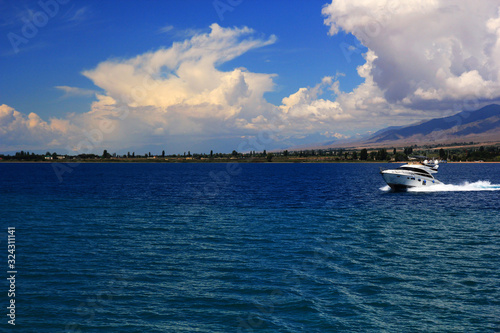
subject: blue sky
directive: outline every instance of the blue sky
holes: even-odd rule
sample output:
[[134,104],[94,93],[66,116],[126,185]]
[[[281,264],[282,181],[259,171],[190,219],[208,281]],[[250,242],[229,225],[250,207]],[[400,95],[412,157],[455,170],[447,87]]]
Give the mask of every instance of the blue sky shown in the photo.
[[[119,6],[114,1],[72,1],[60,6],[58,15],[53,18],[26,44],[19,44],[19,53],[15,53],[8,38],[1,38],[3,54],[0,70],[8,80],[2,80],[0,87],[2,102],[25,112],[36,112],[42,116],[63,116],[67,112],[87,112],[92,98],[75,100],[61,99],[63,94],[53,87],[64,85],[94,89],[92,82],[80,74],[83,70],[92,68],[102,61],[112,58],[125,58],[171,45],[174,41],[182,41],[194,33],[208,31],[210,24],[217,23],[222,26],[249,26],[262,35],[276,35],[279,41],[274,45],[248,53],[222,65],[221,70],[243,66],[254,72],[278,73],[276,91],[268,94],[270,101],[279,103],[284,96],[288,96],[302,86],[313,86],[327,74],[334,75],[338,70],[347,74],[342,83],[348,91],[361,82],[355,68],[363,62],[361,52],[355,52],[349,62],[340,51],[339,44],[344,41],[354,44],[354,37],[343,34],[332,37],[327,35],[328,29],[323,23],[321,9],[326,1],[243,1],[234,7],[223,1],[229,7],[215,7],[213,1],[173,0],[161,1],[128,2]],[[28,1],[21,5],[4,4],[5,8],[20,15],[29,8],[35,11],[43,10],[36,1]],[[23,20],[2,29],[2,36],[12,31],[22,37]],[[170,26],[172,30],[162,33],[161,29]]]
[[[355,136],[387,126],[403,124],[459,111],[470,104],[476,106],[498,100],[498,51],[494,46],[499,37],[498,4],[489,0],[471,10],[471,1],[415,1],[413,5],[399,5],[390,1],[308,1],[214,0],[127,1],[123,2],[107,1],[44,0],[38,1],[0,1],[0,104],[3,108],[0,114],[0,150],[5,152],[23,148],[37,151],[56,150],[62,153],[109,150],[118,152],[160,150],[176,153],[187,151],[230,151],[239,147],[274,149]],[[156,86],[146,89],[141,100],[124,99],[123,95],[133,95],[138,83],[144,86],[146,78]],[[113,130],[102,130],[102,121],[113,121]],[[127,109],[127,117],[119,117],[119,108],[124,103]],[[478,84],[483,88],[480,92],[473,90]],[[165,63],[155,63],[155,56]],[[464,17],[471,22],[463,26]]]

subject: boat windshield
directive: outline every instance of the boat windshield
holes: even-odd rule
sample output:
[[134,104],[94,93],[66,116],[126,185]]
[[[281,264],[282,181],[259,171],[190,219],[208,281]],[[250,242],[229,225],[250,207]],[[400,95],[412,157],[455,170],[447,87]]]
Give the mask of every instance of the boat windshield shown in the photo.
[[401,169],[411,171],[419,175],[425,176],[433,178],[433,177],[430,173],[425,170],[419,168],[408,166],[403,166],[399,168]]

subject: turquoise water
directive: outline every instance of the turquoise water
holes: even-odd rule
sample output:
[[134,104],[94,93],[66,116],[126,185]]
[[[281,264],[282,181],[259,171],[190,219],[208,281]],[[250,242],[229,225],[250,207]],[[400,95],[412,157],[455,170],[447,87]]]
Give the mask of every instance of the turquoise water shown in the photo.
[[[500,332],[500,164],[447,164],[441,166],[437,178],[447,185],[433,192],[394,193],[386,190],[378,167],[394,167],[388,164],[86,164],[67,166],[60,179],[51,164],[0,164],[0,186],[3,235],[0,239],[7,261],[7,226],[16,227],[16,330],[24,332],[376,332]],[[4,292],[3,302],[6,307],[9,301]],[[2,327],[9,327],[5,314]]]

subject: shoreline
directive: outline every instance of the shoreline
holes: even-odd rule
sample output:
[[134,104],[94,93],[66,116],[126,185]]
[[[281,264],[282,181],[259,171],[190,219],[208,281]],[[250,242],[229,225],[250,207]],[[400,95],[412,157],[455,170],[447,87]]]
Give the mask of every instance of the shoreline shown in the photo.
[[[0,160],[0,164],[4,163],[8,164],[13,163],[51,164],[56,163],[72,164],[89,163],[106,163],[113,164],[117,163],[122,164],[132,163],[151,164],[157,163],[160,164],[181,164],[185,163],[196,164],[224,164],[229,163],[262,164],[286,164],[315,163],[348,163],[346,164],[353,163],[361,164],[370,163],[386,163],[401,164],[408,163],[408,161],[358,161],[346,160],[342,161],[328,160],[289,160],[271,161],[271,162],[263,160],[233,160],[227,159],[229,160],[206,161],[208,160],[199,161],[201,160],[177,160],[173,161],[163,160],[139,160],[135,161],[129,160],[66,160],[44,161],[22,161],[16,160],[10,161]],[[451,161],[444,163],[440,163],[440,165],[445,164],[493,164],[500,163],[500,161]]]

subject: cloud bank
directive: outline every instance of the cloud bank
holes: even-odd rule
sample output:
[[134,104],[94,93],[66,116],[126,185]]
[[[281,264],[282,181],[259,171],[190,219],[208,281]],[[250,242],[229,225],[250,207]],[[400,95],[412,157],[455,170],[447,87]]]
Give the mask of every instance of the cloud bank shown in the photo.
[[61,142],[59,140],[67,134],[70,127],[68,120],[52,119],[48,122],[43,121],[37,114],[33,113],[26,115],[3,103],[0,107],[0,149],[4,150],[15,149],[41,149],[40,143],[49,148],[52,147],[60,146]]
[[376,56],[368,74],[389,103],[416,110],[451,109],[455,105],[468,101],[480,102],[487,100],[498,100],[500,96],[500,8],[497,0],[472,1],[466,0],[427,0],[406,1],[388,0],[333,0],[331,4],[324,6],[325,24],[329,26],[331,35],[335,35],[341,30],[352,34]]
[[[244,68],[222,71],[221,65],[241,55],[277,42],[277,36],[261,36],[248,27],[225,28],[213,23],[207,33],[197,33],[183,41],[127,59],[109,59],[81,73],[99,87],[99,92],[61,85],[57,87],[69,97],[95,94],[96,98],[88,113],[70,114],[64,119],[43,120],[34,113],[25,115],[4,104],[0,108],[0,135],[2,149],[40,145],[63,148],[70,152],[101,152],[103,147],[119,150],[150,145],[160,145],[173,152],[186,151],[193,142],[229,142],[235,150],[243,140],[254,140],[266,132],[269,139],[262,145],[252,149],[285,147],[310,136],[317,138],[344,138],[354,131],[408,123],[408,119],[415,120],[447,115],[465,109],[476,109],[484,104],[500,100],[500,7],[496,0],[486,0],[472,4],[468,1],[422,0],[403,2],[392,0],[335,0],[323,7],[324,22],[333,36],[342,30],[353,35],[369,50],[363,54],[365,63],[357,68],[358,74],[365,81],[351,91],[341,91],[341,75],[326,74],[315,87],[299,87],[296,92],[283,98],[279,106],[266,101],[264,94],[274,90],[275,73],[254,73]],[[348,46],[348,52],[358,52],[359,45]],[[345,45],[339,45],[339,52],[345,51]]]
[[[273,78],[277,75],[270,73],[254,73],[240,67],[229,71],[221,71],[218,66],[256,48],[264,47],[276,42],[276,37],[256,37],[256,32],[249,28],[223,28],[213,23],[209,33],[199,34],[169,47],[145,53],[129,59],[113,59],[100,63],[96,68],[83,71],[83,75],[90,79],[102,92],[96,94],[96,101],[92,103],[90,112],[82,114],[70,114],[65,120],[54,119],[50,122],[65,125],[59,131],[44,123],[29,128],[45,131],[52,143],[63,143],[65,151],[78,153],[97,152],[108,147],[119,149],[155,144],[166,146],[179,146],[179,141],[192,140],[231,140],[234,147],[240,146],[242,140],[253,140],[265,130],[267,136],[278,142],[320,131],[327,133],[334,121],[353,118],[344,112],[337,102],[317,97],[326,89],[338,91],[338,82],[327,76],[315,87],[300,88],[297,92],[283,99],[283,105],[278,106],[268,103],[263,95],[274,89]],[[80,96],[89,94],[93,91],[67,86],[56,86],[68,96]]]

